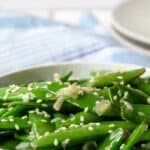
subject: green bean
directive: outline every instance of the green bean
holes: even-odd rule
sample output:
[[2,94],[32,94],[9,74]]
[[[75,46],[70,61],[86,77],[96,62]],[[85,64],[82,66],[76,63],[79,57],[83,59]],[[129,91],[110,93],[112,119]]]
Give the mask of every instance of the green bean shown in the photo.
[[150,130],[147,130],[143,135],[140,140],[141,141],[145,141],[149,142],[150,140]]
[[73,115],[69,118],[66,120],[58,122],[60,123],[56,126],[59,127],[63,127],[61,126],[68,127],[72,124],[87,124],[87,123],[100,121],[100,118],[94,114],[93,114],[89,112],[78,112],[80,113],[75,113],[77,114]]
[[141,83],[137,85],[138,88],[149,95],[150,95],[150,84]]
[[65,85],[58,83],[60,82],[55,82],[49,83],[43,82],[45,83],[33,83],[28,85],[28,87],[20,87],[16,86],[0,88],[0,100],[7,101],[14,101],[19,100],[17,101],[23,100],[21,101],[28,102],[30,100],[35,100],[33,99],[39,100],[37,99],[49,100],[54,99],[55,95],[55,92],[59,90],[60,88],[64,86]]
[[[43,134],[48,134],[54,130],[53,126],[50,124],[49,116],[50,115],[45,112],[39,112],[41,111],[37,112],[31,111],[29,113],[29,120],[31,121],[32,127],[32,136],[34,136],[33,138],[40,138],[38,137],[45,135]],[[30,138],[32,139],[32,137]]]
[[102,143],[100,143],[98,150],[104,150],[108,149],[111,150],[115,150],[119,149],[120,146],[122,142],[125,138],[125,133],[124,129],[120,128],[117,129],[113,131],[112,132],[109,136],[106,137]]
[[12,149],[10,150],[16,150],[16,148],[15,148],[18,143],[18,141],[14,139],[8,139],[8,140],[2,143],[0,143],[0,149],[8,150]]
[[150,114],[149,116],[150,112],[150,105],[146,105],[138,104],[133,105],[130,103],[126,101],[125,100],[122,104],[121,111],[122,118],[127,120],[131,120],[137,122],[145,121],[146,122],[150,123]]
[[18,106],[8,108],[7,112],[3,113],[0,118],[6,117],[9,116],[20,116],[25,114],[28,109],[29,111],[29,107],[25,106],[27,105],[22,106],[20,105],[16,105]]
[[[114,124],[115,128],[117,128],[121,127],[126,129],[131,130],[136,127],[136,124],[134,124],[130,122],[119,121],[117,122],[104,122],[100,124],[95,123],[89,124],[82,126],[80,126],[76,128],[69,128],[69,129],[52,133],[49,135],[40,139],[34,141],[33,144],[34,146],[39,147],[48,147],[46,146],[53,147],[61,147],[61,146],[60,142],[61,144],[64,140],[68,139],[69,143],[69,145],[74,145],[78,143],[78,145],[81,141],[83,142],[86,140],[94,139],[100,137],[100,136],[102,137],[105,135],[107,135],[110,129],[109,125]],[[68,142],[67,143],[68,145]]]
[[13,130],[11,129],[15,130],[26,129],[30,128],[30,124],[29,124],[27,119],[25,119],[14,117],[16,118],[12,117],[8,117],[0,119],[0,130]]
[[60,78],[61,81],[63,82],[67,82],[73,73],[71,70],[70,72],[69,72]]
[[120,72],[118,72],[110,73],[102,75],[95,76],[91,81],[90,84],[93,86],[98,87],[102,87],[111,85],[119,83],[122,84],[127,83],[137,78],[145,72],[145,69],[143,68],[139,69],[123,72],[118,71]]
[[144,133],[147,129],[148,126],[144,123],[141,123],[131,134],[127,141],[123,147],[123,149],[121,150],[131,150],[134,144],[137,144],[135,143],[139,142],[140,139]]

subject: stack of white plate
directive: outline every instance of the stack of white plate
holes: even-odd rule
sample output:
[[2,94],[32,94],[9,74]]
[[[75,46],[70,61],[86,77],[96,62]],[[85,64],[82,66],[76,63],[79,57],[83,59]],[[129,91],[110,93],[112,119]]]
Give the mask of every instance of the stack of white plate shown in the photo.
[[116,7],[112,13],[111,31],[112,33],[119,41],[135,50],[147,55],[150,55],[150,0],[129,0],[125,2]]

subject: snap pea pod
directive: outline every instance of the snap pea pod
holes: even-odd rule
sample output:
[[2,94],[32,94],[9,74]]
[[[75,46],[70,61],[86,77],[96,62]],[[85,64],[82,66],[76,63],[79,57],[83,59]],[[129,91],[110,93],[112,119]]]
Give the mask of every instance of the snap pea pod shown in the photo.
[[38,138],[46,133],[48,134],[54,130],[53,126],[50,124],[50,120],[48,119],[50,119],[48,114],[47,113],[45,117],[45,113],[40,112],[36,113],[38,112],[30,112],[29,115],[29,120],[31,121],[32,127],[32,131],[34,138]]
[[119,100],[123,98],[132,103],[139,104],[144,103],[142,104],[147,104],[147,100],[149,96],[145,93],[138,89],[132,88],[134,87],[129,87],[117,85],[118,86],[108,87],[107,87],[99,92],[100,97],[103,97],[103,99],[110,99],[110,95],[112,100],[113,101],[117,102],[121,101]]
[[[21,105],[19,106],[24,107],[22,106],[28,107],[34,109],[39,108],[40,110],[44,110],[50,113],[54,113],[55,111],[53,108],[54,101],[43,101],[41,98],[40,102],[41,100],[40,104],[37,99],[37,101],[33,101],[25,103],[23,103],[20,101],[15,101],[11,102],[11,106]],[[65,114],[71,113],[75,113],[80,111],[82,110],[78,107],[67,102],[64,102],[61,108],[60,112],[63,113],[67,113]]]
[[28,123],[28,119],[24,119],[16,117],[15,118],[11,117],[13,118],[5,117],[7,118],[0,119],[0,130],[17,130],[26,129],[30,128],[31,125]]
[[139,83],[137,86],[137,88],[138,88],[149,95],[150,95],[150,83],[148,84],[143,83]]
[[94,139],[100,137],[100,136],[103,137],[103,136],[108,134],[110,127],[108,126],[113,123],[116,129],[121,127],[125,129],[131,130],[136,127],[136,124],[129,122],[119,121],[115,121],[117,122],[102,122],[101,124],[93,123],[77,127],[78,128],[70,128],[66,130],[62,131],[61,130],[57,132],[51,133],[50,135],[43,137],[40,139],[36,140],[33,142],[34,146],[38,148],[43,147],[55,147],[55,146],[59,148],[61,147],[61,143],[65,140],[68,139],[69,143],[66,144],[73,145],[78,144],[87,140]]
[[29,111],[30,107],[25,105],[21,106],[23,105],[16,105],[18,106],[8,108],[8,110],[4,113],[2,114],[0,118],[11,116],[19,116],[24,115],[27,111],[28,109]]
[[114,130],[110,135],[106,137],[102,143],[101,142],[98,148],[98,150],[108,150],[106,149],[111,150],[115,150],[119,149],[120,146],[122,142],[125,138],[125,130],[121,128],[117,128],[119,129]]
[[135,122],[139,122],[137,123],[144,121],[148,123],[150,123],[150,105],[134,104],[134,105],[126,101],[125,100],[122,104],[121,111],[122,118],[127,120],[131,120]]
[[73,73],[71,70],[70,72],[69,72],[63,76],[61,77],[60,78],[61,81],[63,82],[67,82]]
[[129,92],[128,93],[128,94],[127,98],[133,101],[132,102],[132,103],[141,104],[142,103],[143,104],[147,104],[148,103],[147,100],[149,97],[149,95],[138,89],[136,89],[132,87],[124,87],[125,91]]
[[7,141],[0,143],[0,149],[5,150],[16,150],[16,146],[18,143],[18,141],[14,139],[8,139]]
[[131,134],[124,146],[123,146],[122,150],[131,150],[134,144],[137,144],[135,143],[139,142],[140,138],[144,135],[144,133],[147,129],[148,125],[146,125],[146,124],[142,122]]
[[86,124],[92,122],[96,122],[101,120],[98,116],[89,112],[80,112],[78,113],[77,113],[66,120],[65,119],[62,123],[61,120],[58,125],[57,123],[57,127],[63,127],[61,126],[68,127],[72,124],[81,124],[79,123],[84,124]]
[[27,86],[29,87],[20,87],[16,85],[11,86],[2,88],[0,88],[0,100],[5,101],[14,101],[18,100],[19,101],[21,100],[27,102],[30,100],[35,100],[33,99],[39,100],[37,99],[49,100],[53,99],[55,96],[55,92],[61,88],[65,85],[59,82],[55,82],[49,83],[44,82],[42,83],[31,83]]
[[145,69],[143,68],[139,68],[141,69],[130,70],[132,71],[120,72],[120,71],[118,72],[110,73],[102,75],[97,75],[94,77],[92,79],[90,83],[92,86],[99,87],[109,86],[115,84],[120,84],[122,80],[123,84],[124,84],[129,82],[137,78],[142,75],[145,71]]

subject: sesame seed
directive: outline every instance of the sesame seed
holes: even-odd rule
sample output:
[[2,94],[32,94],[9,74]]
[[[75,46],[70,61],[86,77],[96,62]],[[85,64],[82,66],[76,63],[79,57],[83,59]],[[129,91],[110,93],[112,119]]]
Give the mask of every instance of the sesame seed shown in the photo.
[[113,131],[112,130],[108,130],[108,133],[112,133]]
[[44,136],[47,136],[51,133],[49,132],[48,131],[44,133]]
[[43,136],[38,136],[38,139],[41,139],[42,137]]
[[111,128],[115,127],[115,124],[110,124],[109,127]]
[[83,122],[84,122],[84,116],[80,116],[80,121]]
[[125,144],[123,144],[120,146],[120,150],[122,150]]
[[125,91],[124,94],[124,96],[122,97],[127,98],[129,93],[127,92],[129,91]]
[[53,83],[50,81],[45,82],[49,85]]
[[93,95],[98,96],[99,95],[98,92],[93,92]]
[[20,128],[18,124],[15,124],[15,129],[17,130],[21,129]]
[[96,104],[99,104],[101,102],[97,101],[96,100]]
[[88,129],[89,131],[93,131],[95,129],[93,127],[89,126]]
[[9,120],[3,119],[0,120],[2,122],[7,122]]
[[147,103],[150,104],[150,97],[147,98]]
[[83,123],[78,124],[81,126],[82,126],[85,124]]
[[123,78],[123,76],[117,76],[117,80],[118,79],[122,80]]
[[113,95],[113,100],[117,100],[117,95],[115,95],[114,97]]
[[43,108],[44,107],[48,107],[48,105],[46,104],[41,104]]
[[58,146],[59,142],[58,143],[58,139],[54,139],[53,143],[55,145],[53,146]]
[[117,93],[119,96],[122,96],[121,90],[118,90]]
[[125,83],[126,82],[122,81],[121,80],[120,85],[124,85]]
[[68,138],[63,141],[62,142],[62,147],[65,147],[68,143],[69,145],[70,139]]
[[21,117],[23,120],[27,118],[27,115]]
[[9,121],[12,122],[14,122],[14,118],[10,117],[9,116]]
[[100,123],[98,122],[94,124],[97,126],[100,126]]
[[127,84],[127,87],[130,88],[132,86],[129,84]]
[[144,113],[142,112],[138,112],[139,117],[140,116],[144,116]]
[[46,123],[47,121],[48,120],[42,119],[41,118],[41,122]]
[[42,102],[42,99],[39,99],[35,102],[40,103]]
[[88,112],[89,108],[87,107],[85,107],[84,112]]

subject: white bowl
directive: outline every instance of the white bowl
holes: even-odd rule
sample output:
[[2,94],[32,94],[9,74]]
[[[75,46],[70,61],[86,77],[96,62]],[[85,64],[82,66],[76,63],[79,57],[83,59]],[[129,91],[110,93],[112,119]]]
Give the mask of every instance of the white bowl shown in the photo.
[[[42,66],[31,68],[24,70],[23,70],[0,76],[0,86],[6,86],[4,85],[23,83],[27,83],[35,81],[45,81],[50,80],[53,78],[53,74],[57,72],[59,73],[63,73],[63,74],[69,71],[73,71],[75,77],[87,77],[91,71],[102,70],[110,70],[114,71],[121,70],[128,70],[142,67],[140,66],[131,65],[119,64],[97,64],[93,63],[75,62],[77,63],[71,62],[67,62],[69,63],[53,64]],[[147,68],[147,71],[145,75],[150,75],[150,69]]]

